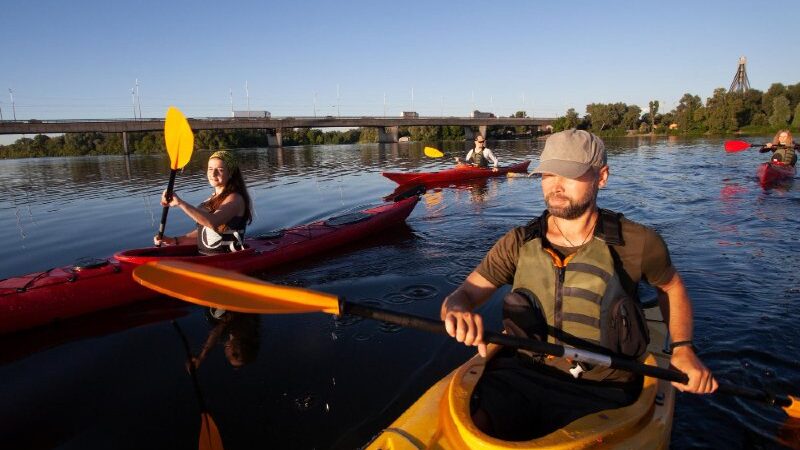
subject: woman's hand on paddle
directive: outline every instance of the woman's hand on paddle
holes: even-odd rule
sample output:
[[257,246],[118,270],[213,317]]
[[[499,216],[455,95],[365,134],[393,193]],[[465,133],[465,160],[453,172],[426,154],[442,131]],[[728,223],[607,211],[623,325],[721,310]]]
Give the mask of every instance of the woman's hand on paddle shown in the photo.
[[160,240],[157,234],[153,239],[154,245],[158,247],[163,246],[178,245],[179,241],[179,237],[171,237],[163,236]]
[[714,392],[718,388],[718,384],[710,370],[706,367],[702,363],[695,353],[692,347],[688,346],[674,348],[671,360],[671,365],[685,374],[689,377],[689,382],[685,384],[673,382],[673,386],[680,391],[698,394],[708,394]]
[[173,190],[172,194],[171,201],[167,201],[167,196],[166,198],[167,190],[163,190],[160,202],[161,206],[171,206],[169,207],[177,206],[180,204],[181,200],[178,196]]

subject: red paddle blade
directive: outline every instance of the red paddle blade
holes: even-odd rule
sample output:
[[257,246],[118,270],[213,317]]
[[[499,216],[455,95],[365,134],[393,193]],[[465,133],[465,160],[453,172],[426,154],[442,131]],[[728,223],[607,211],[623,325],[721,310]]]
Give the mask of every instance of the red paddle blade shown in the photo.
[[744,150],[750,148],[751,144],[747,142],[741,141],[725,141],[725,150],[728,152],[736,152]]

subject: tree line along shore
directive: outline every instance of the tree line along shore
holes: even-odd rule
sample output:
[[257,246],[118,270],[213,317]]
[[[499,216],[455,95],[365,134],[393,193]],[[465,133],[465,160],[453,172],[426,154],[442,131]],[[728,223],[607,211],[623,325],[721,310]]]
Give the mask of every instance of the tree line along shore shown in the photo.
[[[661,114],[659,101],[650,101],[645,111],[640,106],[623,103],[594,103],[587,105],[583,117],[572,108],[553,122],[553,132],[571,128],[585,129],[605,137],[639,134],[695,136],[734,134],[769,134],[785,128],[800,129],[800,82],[789,86],[774,82],[766,92],[754,89],[743,92],[729,92],[723,88],[718,88],[703,102],[698,95],[684,93],[674,110]],[[16,158],[123,154],[121,133],[68,133],[57,136],[37,135],[32,138],[24,137],[9,145],[0,145],[0,158]],[[373,143],[378,141],[377,129],[363,128],[340,131],[299,129],[283,130],[283,146],[306,145]],[[263,147],[268,146],[266,133],[258,130],[200,130],[195,133],[195,146],[206,150]],[[459,141],[465,138],[463,126],[411,126],[400,128],[400,136],[421,142]],[[163,133],[159,132],[129,133],[129,151],[134,154],[163,153],[165,149]],[[532,135],[526,127],[488,127],[488,138],[524,137]],[[518,111],[512,117],[527,117],[526,111]]]

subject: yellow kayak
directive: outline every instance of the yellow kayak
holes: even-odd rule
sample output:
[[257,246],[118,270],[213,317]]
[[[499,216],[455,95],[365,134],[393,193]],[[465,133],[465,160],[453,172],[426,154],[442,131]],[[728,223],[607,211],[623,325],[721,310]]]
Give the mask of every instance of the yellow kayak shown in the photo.
[[[644,376],[642,393],[636,402],[626,407],[606,410],[577,419],[566,426],[545,436],[527,441],[506,441],[494,438],[479,431],[471,421],[469,404],[472,393],[483,372],[487,359],[476,356],[439,381],[387,428],[382,431],[366,448],[375,450],[404,449],[582,449],[589,448],[668,449],[673,419],[675,391],[669,382]],[[645,363],[669,368],[669,355],[663,352],[666,335],[666,327],[657,308],[646,309],[651,340]],[[490,346],[489,359],[499,350],[500,346]]]

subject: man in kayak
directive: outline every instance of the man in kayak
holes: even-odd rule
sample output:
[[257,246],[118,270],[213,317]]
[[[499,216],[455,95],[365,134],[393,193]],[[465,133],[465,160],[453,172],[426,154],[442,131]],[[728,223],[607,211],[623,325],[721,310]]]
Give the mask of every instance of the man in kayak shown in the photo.
[[200,254],[209,255],[239,250],[243,248],[245,228],[252,220],[252,203],[234,153],[227,151],[217,151],[209,157],[207,169],[207,178],[214,191],[208,199],[196,207],[185,202],[174,192],[170,201],[166,200],[166,189],[162,195],[161,206],[179,207],[197,224],[196,229],[181,236],[165,237],[160,241],[156,235],[153,242],[157,245],[166,245],[197,244]]
[[762,154],[770,151],[774,152],[771,158],[771,162],[776,162],[781,164],[795,166],[797,161],[797,156],[795,150],[795,146],[790,130],[779,130],[776,134],[772,142],[767,144],[759,150]]
[[[486,356],[482,317],[474,311],[502,285],[509,284],[513,290],[504,298],[503,321],[506,333],[575,347],[638,358],[645,353],[649,337],[636,290],[640,279],[655,287],[673,339],[671,365],[689,375],[689,384],[674,384],[681,392],[710,393],[718,388],[714,377],[698,358],[692,345],[692,306],[683,282],[671,262],[666,245],[657,232],[605,209],[597,209],[597,190],[606,185],[609,173],[603,141],[587,131],[569,130],[552,135],[546,142],[536,173],[542,173],[542,189],[547,210],[539,217],[503,236],[462,284],[442,302],[441,312],[448,334],[467,345],[477,346],[480,354]],[[625,371],[574,363],[561,358],[550,358],[524,351],[505,349],[488,364],[473,398],[473,421],[489,435],[508,440],[524,440],[545,435],[584,415],[633,403],[641,392],[642,378]]]
[[[498,161],[492,151],[485,146],[485,138],[481,135],[479,133],[475,139],[475,147],[468,152],[465,159],[465,163],[478,167],[484,168],[488,168],[489,162],[493,164],[492,170],[497,172]],[[461,163],[460,157],[455,157],[456,163]]]

